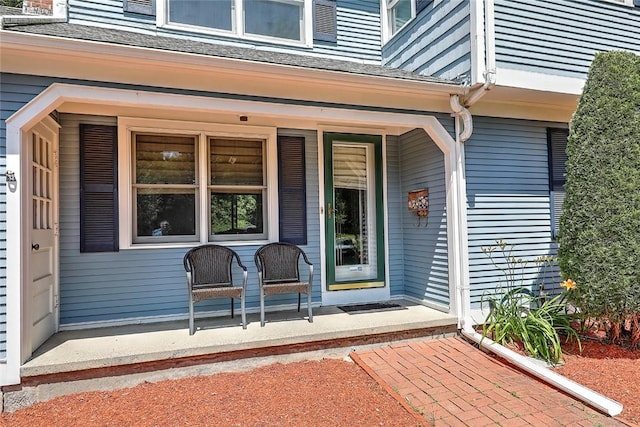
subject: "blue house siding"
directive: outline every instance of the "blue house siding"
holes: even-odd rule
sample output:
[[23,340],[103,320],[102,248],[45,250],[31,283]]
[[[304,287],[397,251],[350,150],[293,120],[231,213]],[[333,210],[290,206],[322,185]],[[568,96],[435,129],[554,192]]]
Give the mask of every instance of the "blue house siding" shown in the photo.
[[387,189],[386,199],[387,211],[388,237],[387,235],[388,247],[388,252],[387,256],[388,260],[387,268],[388,272],[391,296],[404,296],[404,248],[402,243],[403,239],[402,214],[406,203],[402,196],[400,181],[399,140],[397,136],[387,136],[386,141],[386,157]]
[[[555,124],[531,121],[476,117],[474,121],[474,132],[470,140],[465,143],[468,210],[469,266],[472,305],[477,306],[483,295],[504,284],[504,274],[492,264],[488,257],[481,251],[481,247],[496,246],[496,240],[503,239],[508,243],[515,245],[513,256],[531,261],[524,268],[524,285],[533,286],[541,280],[540,270],[533,260],[538,256],[555,255],[556,251],[551,235],[547,143],[546,128]],[[553,277],[547,277],[546,286],[552,286]],[[496,252],[495,259],[502,265],[502,258]],[[516,276],[520,279],[520,271]]]
[[6,119],[43,90],[46,86],[41,80],[25,78],[17,75],[2,73],[0,77],[0,128],[0,243],[0,360],[6,359],[6,285],[6,255],[7,251],[6,244],[6,181],[5,177],[6,167]]
[[[403,200],[402,217],[404,256],[404,293],[408,296],[445,306],[449,305],[448,259],[446,225],[446,187],[444,163],[444,155],[423,130],[415,130],[399,137],[399,150],[401,178],[401,187],[400,196]],[[419,222],[417,215],[409,212],[407,206],[407,192],[423,188],[429,189],[429,214]]]
[[469,77],[471,69],[470,2],[463,0],[444,1],[433,2],[420,12],[418,16],[383,46],[382,53],[383,63],[389,67],[398,68],[427,75],[450,79],[465,75]]
[[326,55],[336,58],[362,60],[379,63],[381,59],[380,16],[380,4],[378,0],[337,0],[337,42],[315,41],[312,48],[281,45],[220,35],[206,34],[160,27],[156,27],[156,17],[124,12],[122,0],[104,0],[99,2],[84,0],[69,0],[69,23],[76,24],[91,25],[131,31],[156,34],[160,36],[173,36],[189,40],[222,42],[226,44],[244,47],[269,47],[274,50],[285,52],[306,53],[316,55]]
[[[61,114],[62,127],[60,135],[60,315],[60,325],[77,323],[154,316],[167,316],[185,314],[188,306],[185,277],[182,261],[186,248],[159,249],[134,249],[108,253],[79,253],[79,158],[78,127],[79,123],[116,124],[116,118]],[[319,245],[319,220],[315,214],[318,210],[317,139],[315,131],[286,130],[278,134],[302,136],[306,137],[307,185],[308,245],[303,247],[315,265],[320,266]],[[260,304],[257,286],[257,273],[253,258],[258,246],[229,246],[238,252],[249,271],[249,280],[247,296],[247,308],[256,307]],[[196,307],[198,311],[229,310],[229,300],[215,299],[200,303]],[[283,294],[266,299],[267,305],[291,304],[296,300],[293,294]],[[316,268],[314,301],[321,299],[319,269]],[[238,271],[235,278],[242,277]]]
[[640,39],[636,30],[640,27],[640,9],[599,0],[495,0],[496,63],[499,68],[506,68],[552,74],[585,79],[595,51],[628,50],[640,53]]

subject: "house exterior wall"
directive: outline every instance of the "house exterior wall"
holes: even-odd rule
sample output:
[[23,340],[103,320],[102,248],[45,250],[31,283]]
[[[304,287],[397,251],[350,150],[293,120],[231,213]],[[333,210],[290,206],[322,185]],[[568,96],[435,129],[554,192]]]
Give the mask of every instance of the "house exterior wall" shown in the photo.
[[[450,301],[449,288],[446,220],[446,188],[444,162],[444,155],[423,130],[415,130],[399,137],[400,166],[401,174],[400,178],[401,218],[403,231],[402,238],[404,257],[404,293],[408,296],[443,307],[448,306]],[[429,216],[418,221],[418,216],[407,209],[407,192],[425,188],[429,190]],[[449,118],[443,120],[443,123],[452,122]]]
[[379,63],[381,56],[380,2],[376,0],[337,0],[337,42],[314,41],[312,48],[301,46],[281,45],[218,35],[205,34],[156,26],[156,17],[124,12],[122,0],[105,0],[100,2],[81,0],[69,0],[69,23],[103,26],[124,30],[152,33],[162,36],[174,36],[190,40],[207,41],[216,41],[243,47],[268,47],[276,51],[329,56],[336,58],[363,60]]
[[[79,253],[80,234],[79,227],[79,157],[78,124],[83,123],[116,125],[116,117],[85,116],[61,114],[62,127],[60,137],[60,193],[61,197],[60,222],[60,322],[62,326],[79,323],[99,322],[137,318],[185,315],[188,305],[185,276],[182,260],[187,248],[129,249],[116,252],[92,253]],[[302,247],[314,265],[320,266],[319,242],[320,234],[318,211],[317,137],[315,131],[295,130],[281,130],[278,135],[305,136],[307,204],[308,244]],[[259,307],[259,296],[257,284],[257,270],[252,257],[260,245],[240,245],[228,244],[227,246],[236,251],[249,271],[249,279],[246,301],[248,309]],[[229,309],[229,301],[225,299],[211,299],[198,304],[195,311],[225,311]],[[291,295],[281,294],[266,299],[266,305],[292,304],[295,299]],[[314,301],[320,301],[319,285],[313,296]],[[315,269],[315,282],[320,283],[319,269]],[[242,277],[236,272],[236,278]]]
[[640,53],[640,39],[637,32],[640,27],[640,8],[626,6],[600,0],[495,0],[495,9],[496,64],[498,68],[506,68],[572,77],[585,78],[595,51],[626,50]]
[[[60,323],[63,328],[90,322],[120,322],[135,318],[155,317],[159,320],[184,315],[188,306],[182,258],[187,248],[128,249],[118,252],[96,253],[80,253],[79,198],[80,191],[78,125],[82,123],[116,125],[117,117],[61,113],[59,182],[60,198]],[[404,216],[406,212],[406,199],[400,185],[401,165],[398,138],[391,136],[386,144],[388,204],[388,229],[390,246],[388,256],[391,294],[398,297],[405,294],[404,280],[403,242]],[[303,247],[315,265],[320,266],[320,251],[319,184],[317,131],[280,128],[277,135],[305,136],[308,244]],[[2,74],[3,101],[2,142],[4,148],[5,119],[10,116],[54,82],[59,82],[89,85],[93,82],[9,74]],[[258,245],[229,245],[238,252],[249,271],[250,282],[247,307],[257,307],[259,298],[255,284],[258,277],[252,257]],[[199,310],[228,312],[228,300],[210,300],[199,304]],[[282,295],[267,299],[269,305],[292,304],[294,296]],[[316,303],[321,300],[319,285],[312,297]],[[315,282],[320,285],[320,269],[316,268]],[[129,85],[105,84],[116,88],[130,87]],[[2,330],[2,341],[4,346],[7,328]],[[6,290],[6,276],[3,276],[2,291]],[[3,305],[0,317],[7,311]]]
[[399,155],[399,138],[396,136],[387,136],[386,141],[386,156],[387,192],[386,196],[387,214],[388,234],[387,238],[388,244],[388,252],[387,257],[389,261],[387,265],[388,274],[390,285],[390,293],[392,297],[404,296],[404,255],[402,213],[406,202],[402,199],[400,178],[401,170]]
[[384,64],[390,67],[416,72],[421,74],[450,79],[470,77],[471,68],[470,2],[463,0],[453,0],[449,1],[435,1],[419,12],[418,16],[382,47],[382,60]]
[[[482,251],[482,247],[496,246],[496,240],[503,239],[508,243],[515,245],[513,256],[529,260],[546,255],[556,255],[556,246],[552,239],[550,211],[547,138],[546,127],[561,127],[565,124],[481,117],[474,117],[474,135],[465,143],[468,223],[469,266],[472,307],[478,307],[483,296],[501,285],[505,286],[503,273],[492,265],[490,260]],[[541,280],[543,274],[534,261],[529,261],[524,270],[524,285],[533,286]],[[546,286],[558,285],[556,269],[544,272]],[[499,262],[502,258],[494,252],[494,257]],[[519,270],[515,277],[521,279]]]

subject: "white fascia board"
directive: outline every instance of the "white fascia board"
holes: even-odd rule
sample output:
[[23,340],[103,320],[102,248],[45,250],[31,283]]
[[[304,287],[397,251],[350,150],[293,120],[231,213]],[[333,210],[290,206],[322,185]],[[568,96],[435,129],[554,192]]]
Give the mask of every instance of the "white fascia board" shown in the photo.
[[[5,53],[10,49],[23,50],[33,54],[54,52],[58,56],[68,55],[102,62],[107,57],[110,61],[128,63],[133,67],[147,67],[154,62],[165,67],[174,67],[186,69],[205,69],[211,73],[216,69],[229,71],[239,75],[269,77],[280,79],[330,83],[332,88],[349,87],[365,91],[384,90],[400,93],[423,93],[425,97],[432,95],[464,94],[465,88],[461,85],[376,76],[329,70],[314,69],[280,64],[253,61],[155,49],[133,46],[118,45],[100,42],[39,35],[0,30],[0,46]],[[22,70],[23,74],[29,70]]]
[[496,85],[500,86],[513,87],[541,91],[562,93],[580,95],[585,83],[585,79],[549,74],[539,73],[527,71],[503,68],[498,68],[496,75]]

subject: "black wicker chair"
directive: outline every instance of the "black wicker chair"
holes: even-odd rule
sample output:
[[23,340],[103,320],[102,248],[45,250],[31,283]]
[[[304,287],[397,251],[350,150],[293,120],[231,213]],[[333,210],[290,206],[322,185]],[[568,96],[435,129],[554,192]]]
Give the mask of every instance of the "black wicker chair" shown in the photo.
[[[259,248],[255,254],[254,259],[258,270],[260,297],[261,327],[265,324],[264,300],[266,296],[282,293],[293,292],[298,293],[298,311],[300,311],[301,299],[301,294],[307,294],[308,321],[313,323],[313,318],[311,302],[312,297],[313,265],[308,259],[304,251],[295,245],[287,243],[270,243]],[[309,267],[309,274],[307,282],[300,279],[299,262],[301,258]]]
[[[186,272],[189,297],[189,332],[191,336],[195,333],[194,316],[194,304],[205,299],[223,297],[231,298],[231,316],[234,317],[234,299],[240,299],[241,306],[242,326],[246,330],[245,296],[248,276],[247,269],[242,263],[237,253],[230,249],[219,245],[202,245],[189,250],[185,255],[183,261]],[[234,259],[243,272],[242,286],[234,286],[232,275],[233,263]]]

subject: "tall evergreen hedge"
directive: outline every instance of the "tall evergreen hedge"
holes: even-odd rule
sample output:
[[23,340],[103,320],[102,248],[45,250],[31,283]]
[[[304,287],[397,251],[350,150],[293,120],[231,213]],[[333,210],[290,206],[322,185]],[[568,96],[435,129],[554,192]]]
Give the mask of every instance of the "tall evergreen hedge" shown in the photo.
[[567,149],[566,197],[560,222],[559,249],[559,262],[563,279],[572,278],[577,284],[573,302],[585,316],[598,321],[607,329],[610,339],[617,342],[629,333],[635,345],[640,344],[640,211],[640,56],[627,52],[596,53],[576,112],[572,119]]

